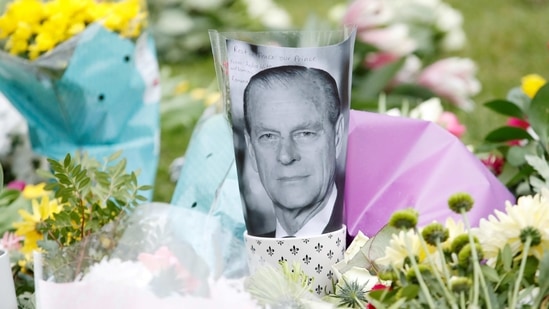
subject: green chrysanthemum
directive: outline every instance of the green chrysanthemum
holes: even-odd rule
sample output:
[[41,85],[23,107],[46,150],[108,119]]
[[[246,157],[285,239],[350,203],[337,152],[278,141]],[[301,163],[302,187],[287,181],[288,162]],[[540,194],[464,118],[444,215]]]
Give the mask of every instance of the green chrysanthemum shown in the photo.
[[[406,274],[406,278],[408,282],[416,284],[418,283],[418,280],[417,275],[414,269],[412,267],[407,270]],[[421,276],[425,277],[431,275],[431,269],[426,265],[418,265],[418,269]]]
[[437,246],[437,243],[441,243],[445,242],[448,238],[449,237],[449,233],[448,229],[443,226],[442,224],[438,223],[435,222],[428,225],[422,230],[422,236],[427,243],[433,246]]
[[[458,257],[458,263],[460,267],[467,268],[472,265],[472,259],[473,257],[472,252],[472,248],[470,244],[466,244],[459,252]],[[475,243],[475,247],[477,254],[478,259],[481,260],[483,257],[482,248],[479,243]]]
[[450,280],[450,287],[453,292],[457,294],[463,293],[467,293],[470,289],[472,285],[472,281],[470,278],[464,277],[452,277]]
[[[455,237],[450,246],[450,251],[454,253],[458,254],[465,245],[469,244],[469,234],[465,233],[459,235]],[[479,240],[474,236],[473,235],[473,240],[475,243],[479,243]]]
[[464,212],[468,212],[473,206],[474,202],[473,198],[467,193],[456,193],[449,198],[448,203],[450,209],[456,213],[460,214]]
[[412,208],[408,208],[401,210],[395,211],[391,217],[388,224],[393,227],[400,229],[410,229],[414,228],[417,224],[418,218],[418,214],[416,210]]

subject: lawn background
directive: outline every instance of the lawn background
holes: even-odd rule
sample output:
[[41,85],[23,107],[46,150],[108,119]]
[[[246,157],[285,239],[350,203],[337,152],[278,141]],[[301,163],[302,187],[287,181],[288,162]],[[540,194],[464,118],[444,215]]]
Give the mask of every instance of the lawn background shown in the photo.
[[[467,131],[463,139],[466,144],[478,144],[489,131],[504,123],[505,119],[484,108],[482,104],[490,100],[504,97],[509,89],[519,85],[521,77],[527,74],[536,73],[548,78],[549,74],[549,51],[547,45],[549,41],[549,34],[547,30],[549,11],[549,4],[544,0],[470,0],[446,0],[445,2],[462,12],[464,19],[464,28],[468,38],[466,47],[458,53],[445,55],[467,57],[475,61],[478,67],[478,78],[482,85],[482,91],[474,99],[477,105],[473,112],[467,113],[454,109],[460,119],[467,127]],[[160,161],[153,200],[163,202],[170,202],[176,184],[169,179],[169,167],[173,160],[184,154],[193,129],[193,123],[186,122],[167,128],[163,126],[161,134],[161,144]],[[215,82],[215,74],[211,54],[173,66],[173,75],[182,80],[188,80],[192,87],[211,87]],[[306,1],[278,0],[277,3],[286,8],[293,17],[294,23],[297,27],[302,26],[307,17],[314,15],[320,18],[326,18],[328,10],[336,2],[327,0]]]

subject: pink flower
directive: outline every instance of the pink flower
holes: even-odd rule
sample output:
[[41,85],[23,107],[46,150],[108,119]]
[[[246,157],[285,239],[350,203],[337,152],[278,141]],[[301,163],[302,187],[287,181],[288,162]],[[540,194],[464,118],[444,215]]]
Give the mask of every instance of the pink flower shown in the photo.
[[16,251],[20,249],[21,247],[21,242],[23,241],[23,237],[19,236],[17,236],[12,232],[5,232],[0,240],[0,248],[3,248],[4,250],[11,251]]
[[348,7],[343,19],[343,24],[356,25],[359,33],[366,30],[379,27],[388,23],[392,17],[392,11],[387,6],[384,0],[354,0]]
[[374,53],[369,53],[364,60],[364,65],[368,68],[373,69],[377,69],[386,65],[392,63],[400,58],[400,57],[394,54],[386,52],[376,52]]
[[440,125],[445,128],[452,134],[459,138],[463,135],[466,130],[466,127],[460,123],[457,117],[454,113],[445,111],[440,116],[437,122]]
[[[518,118],[514,117],[510,117],[507,121],[507,125],[511,127],[517,127],[526,130],[530,127],[530,123],[525,120]],[[518,140],[512,140],[507,142],[508,145],[513,146],[520,146],[522,141]]]
[[6,188],[21,191],[23,191],[26,185],[27,184],[23,181],[19,180],[14,180],[7,184]]
[[480,82],[476,79],[475,75],[477,69],[475,64],[472,60],[465,58],[459,58],[453,57],[440,60],[425,68],[418,78],[418,84],[423,86],[429,89],[439,96],[448,100],[457,106],[465,110],[472,110],[473,106],[473,102],[470,98],[480,92],[481,88]]
[[396,56],[404,56],[413,52],[417,47],[416,43],[409,34],[409,29],[407,25],[403,24],[392,24],[392,25],[382,28],[373,29],[361,32],[357,34],[357,38],[364,42],[374,46],[381,51],[393,54]]
[[528,121],[518,118],[514,117],[510,117],[507,121],[507,125],[513,127],[518,127],[526,130],[527,129],[531,126],[530,125]]
[[481,159],[481,161],[493,174],[497,176],[501,174],[505,161],[503,157],[497,156],[493,154],[489,154],[487,158]]
[[192,276],[192,274],[184,267],[180,263],[178,259],[166,246],[161,246],[154,254],[144,253],[139,254],[138,259],[151,272],[156,275],[160,272],[167,269],[174,268],[174,269],[178,276],[184,283],[184,286],[180,289],[185,292],[192,292],[197,290],[200,286],[200,281]]

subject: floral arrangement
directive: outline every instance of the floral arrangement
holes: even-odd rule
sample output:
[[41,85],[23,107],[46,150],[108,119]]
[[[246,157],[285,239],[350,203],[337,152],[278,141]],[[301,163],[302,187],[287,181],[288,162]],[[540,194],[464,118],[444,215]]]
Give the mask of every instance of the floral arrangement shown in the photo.
[[32,151],[44,158],[63,159],[66,153],[82,150],[99,159],[124,148],[127,153],[127,164],[132,169],[141,168],[140,182],[153,184],[156,171],[155,145],[159,143],[158,105],[160,97],[158,65],[154,49],[154,41],[147,30],[147,9],[143,0],[98,1],[92,0],[14,0],[7,2],[0,18],[0,91],[26,120]]
[[429,98],[436,96],[462,109],[469,111],[473,108],[474,103],[471,98],[480,92],[481,86],[475,75],[477,70],[476,65],[471,59],[456,57],[441,57],[462,49],[467,39],[462,28],[463,19],[462,14],[443,1],[429,1],[407,0],[393,1],[371,0],[356,0],[347,5],[337,5],[332,11],[333,18],[340,23],[357,25],[357,43],[355,49],[356,64],[353,76],[354,89],[352,107],[356,109],[374,109],[379,95],[385,92],[389,104],[398,106],[405,100],[414,105]]
[[[312,300],[322,301],[327,308],[504,308],[546,308],[549,302],[549,285],[544,279],[549,273],[549,236],[546,232],[549,204],[549,190],[544,190],[541,194],[521,197],[515,205],[507,203],[505,212],[498,211],[481,221],[479,227],[470,227],[466,213],[473,207],[474,201],[467,193],[457,193],[449,198],[448,205],[455,212],[461,214],[463,219],[456,221],[449,219],[443,224],[435,222],[423,227],[417,227],[418,213],[413,209],[405,209],[395,212],[385,228],[370,239],[359,233],[347,250],[345,259],[333,267],[338,279],[335,293]],[[301,276],[298,267],[288,271],[288,266],[283,264],[279,270],[267,270],[252,275],[247,281],[254,283],[249,290],[254,297],[266,304],[284,303],[295,307],[318,308],[310,305],[309,282]],[[291,284],[280,284],[280,280],[294,282],[293,292],[284,290]],[[284,279],[275,279],[282,274]],[[269,281],[265,279],[268,272]]]
[[211,47],[207,30],[214,29],[229,31],[239,29],[264,30],[289,29],[292,25],[291,17],[285,9],[272,0],[236,0],[190,1],[176,0],[174,1],[149,1],[149,5],[152,29],[156,39],[159,58],[162,62],[171,63],[194,60],[198,57],[203,57],[210,54]]
[[[520,197],[516,205],[507,204],[505,212],[497,211],[479,223],[479,227],[473,228],[469,225],[466,214],[475,203],[468,194],[462,193],[454,194],[448,201],[450,209],[463,215],[463,220],[456,222],[450,219],[444,225],[436,222],[420,228],[416,226],[418,213],[411,209],[394,212],[386,230],[380,231],[382,240],[376,240],[377,236],[360,246],[360,251],[345,265],[338,266],[343,270],[350,265],[376,275],[367,277],[374,284],[382,284],[374,289],[368,288],[349,272],[343,271],[340,292],[335,296],[353,307],[361,307],[368,303],[378,308],[398,307],[402,305],[433,308],[439,306],[454,308],[545,308],[549,299],[549,286],[543,279],[549,270],[548,237],[546,231],[549,190],[533,196]],[[368,262],[360,265],[360,260]],[[388,238],[388,246],[384,247]]]
[[35,0],[16,0],[7,4],[6,10],[0,18],[0,39],[4,39],[4,47],[10,54],[27,58],[33,60],[83,31],[89,25],[96,22],[100,22],[109,30],[120,33],[123,37],[135,38],[140,34],[146,20],[146,14],[141,0],[103,1],[88,0],[84,1],[76,0],[53,0],[49,1]]
[[[117,224],[139,203],[146,199],[138,193],[151,188],[147,186],[138,186],[135,172],[125,173],[126,163],[125,159],[119,159],[120,153],[116,153],[101,163],[85,154],[78,154],[74,157],[67,155],[63,161],[48,160],[52,172],[38,171],[45,178],[51,182],[25,186],[21,194],[22,201],[14,189],[2,190],[3,200],[1,206],[8,207],[6,214],[11,218],[10,214],[17,211],[20,217],[14,221],[12,227],[4,227],[2,246],[8,249],[12,249],[11,254],[15,262],[13,269],[17,292],[34,290],[32,260],[34,251],[42,252],[46,257],[52,256],[58,269],[62,269],[66,280],[73,279],[92,264],[102,259],[110,245],[115,241],[119,231]],[[101,246],[93,245],[93,240],[100,242]],[[94,254],[88,252],[93,246]]]
[[483,105],[501,115],[508,117],[506,124],[488,133],[483,142],[475,150],[484,161],[507,187],[511,189],[516,196],[527,195],[540,192],[542,188],[547,188],[549,183],[549,166],[547,162],[549,154],[547,135],[549,125],[547,121],[549,98],[549,89],[544,78],[536,73],[522,77],[521,85],[510,90],[505,99],[496,99],[488,102]]

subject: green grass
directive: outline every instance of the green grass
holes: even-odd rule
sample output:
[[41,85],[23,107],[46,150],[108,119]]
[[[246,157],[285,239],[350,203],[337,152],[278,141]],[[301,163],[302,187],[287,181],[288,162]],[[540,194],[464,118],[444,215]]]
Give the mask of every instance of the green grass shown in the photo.
[[[521,77],[527,74],[537,73],[548,78],[549,52],[547,46],[549,35],[545,29],[546,21],[549,14],[549,4],[533,5],[527,0],[447,0],[446,2],[462,12],[464,16],[464,26],[468,39],[468,44],[464,50],[456,55],[473,59],[478,65],[478,77],[483,87],[481,93],[474,98],[477,103],[475,111],[471,113],[456,111],[460,119],[468,128],[464,139],[466,143],[477,144],[491,130],[502,124],[506,120],[483,107],[482,103],[492,99],[504,97],[509,89],[520,84]],[[162,135],[160,161],[154,197],[155,201],[169,202],[175,186],[169,179],[168,170],[170,163],[179,156],[183,155],[192,132],[192,126],[179,126],[168,129],[163,128]],[[195,87],[208,87],[216,77],[210,55],[204,55],[204,59],[181,64],[174,69],[182,78],[190,80]],[[287,8],[292,15],[297,26],[301,26],[312,13],[324,17],[333,0],[316,0],[312,6],[310,1],[280,0],[276,2]]]

